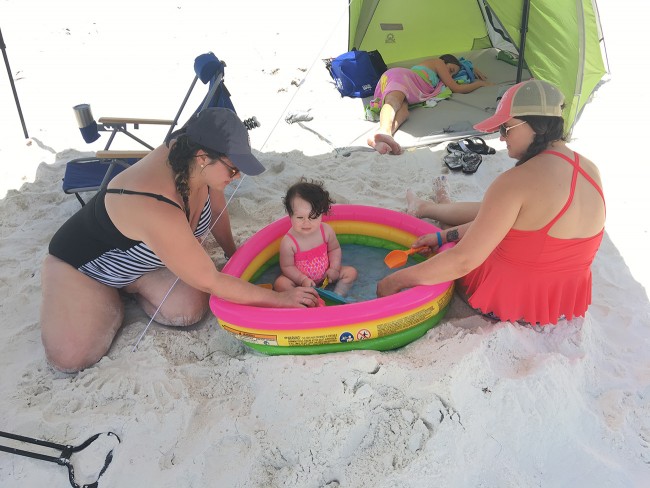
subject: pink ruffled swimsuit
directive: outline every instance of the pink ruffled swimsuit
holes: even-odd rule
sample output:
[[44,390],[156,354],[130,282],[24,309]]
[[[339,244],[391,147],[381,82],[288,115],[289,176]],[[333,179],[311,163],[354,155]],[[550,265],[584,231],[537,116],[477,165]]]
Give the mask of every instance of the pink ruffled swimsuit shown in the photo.
[[306,251],[301,251],[297,241],[290,233],[286,233],[293,241],[296,246],[296,252],[294,255],[294,264],[300,271],[316,283],[320,284],[323,280],[329,267],[328,246],[326,240],[323,226],[321,224],[320,228],[322,237],[324,242],[320,245]]

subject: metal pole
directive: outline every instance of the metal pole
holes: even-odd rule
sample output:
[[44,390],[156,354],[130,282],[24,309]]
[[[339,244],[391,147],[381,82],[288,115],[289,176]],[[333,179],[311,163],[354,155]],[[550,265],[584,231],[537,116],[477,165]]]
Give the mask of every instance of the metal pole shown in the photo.
[[526,38],[528,27],[529,10],[530,6],[530,0],[524,0],[523,5],[521,24],[520,31],[520,39],[519,58],[517,68],[517,72],[516,81],[517,83],[521,82],[522,73],[525,60],[525,50]]
[[9,79],[13,93],[16,105],[18,111],[22,126],[25,138],[27,139],[29,138],[26,126],[20,105],[12,74],[10,67],[8,58],[6,52],[6,47],[0,28],[0,48],[2,51],[3,56]]

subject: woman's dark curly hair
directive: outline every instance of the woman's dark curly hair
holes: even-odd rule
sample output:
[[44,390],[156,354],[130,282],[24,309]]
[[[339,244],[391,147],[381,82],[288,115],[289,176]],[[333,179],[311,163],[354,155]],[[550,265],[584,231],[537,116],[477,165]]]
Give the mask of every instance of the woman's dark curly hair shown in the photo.
[[328,213],[334,201],[330,199],[329,192],[324,189],[322,182],[316,181],[309,181],[303,177],[299,182],[291,186],[283,199],[283,203],[289,216],[293,216],[292,202],[295,197],[299,197],[311,204],[312,210],[309,215],[309,218],[314,219],[324,214]]
[[182,134],[177,137],[176,141],[171,148],[168,158],[169,164],[174,174],[175,184],[177,190],[181,196],[184,204],[185,211],[188,221],[190,212],[189,203],[189,195],[190,191],[189,184],[190,171],[193,165],[195,155],[198,150],[203,150],[211,160],[218,160],[226,156],[225,154],[214,151],[203,146],[193,142],[186,134]]
[[454,56],[450,54],[445,54],[438,57],[446,64],[452,64],[456,65],[460,68],[462,69],[462,66],[459,60]]
[[517,119],[527,122],[535,134],[534,139],[527,149],[525,153],[515,166],[519,166],[548,148],[552,142],[560,140],[566,140],[564,133],[564,121],[562,117],[556,116],[531,116],[517,116]]

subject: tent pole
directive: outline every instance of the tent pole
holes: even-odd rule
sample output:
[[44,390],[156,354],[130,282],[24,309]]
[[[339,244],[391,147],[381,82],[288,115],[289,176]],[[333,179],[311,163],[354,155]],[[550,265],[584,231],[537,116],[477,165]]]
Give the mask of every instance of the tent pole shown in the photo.
[[6,52],[6,47],[0,28],[0,48],[2,51],[3,56],[9,79],[13,93],[16,105],[18,111],[22,126],[25,138],[27,139],[29,138],[19,101],[13,78],[10,67],[8,58]]
[[523,67],[525,60],[525,50],[526,38],[528,27],[528,23],[530,4],[530,0],[524,0],[523,5],[521,24],[520,31],[520,41],[519,58],[517,68],[517,72],[516,81],[517,83],[521,82]]

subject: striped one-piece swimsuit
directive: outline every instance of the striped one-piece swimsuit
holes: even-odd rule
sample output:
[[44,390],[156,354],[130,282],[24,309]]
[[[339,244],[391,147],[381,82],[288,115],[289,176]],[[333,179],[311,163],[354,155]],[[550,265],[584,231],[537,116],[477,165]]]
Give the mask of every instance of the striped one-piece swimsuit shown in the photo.
[[[104,201],[106,192],[113,193],[135,194],[151,197],[175,206],[182,210],[178,204],[161,195],[123,190],[109,189],[98,193],[60,228],[50,242],[49,253],[70,264],[86,275],[108,286],[120,288],[132,283],[148,272],[165,267],[163,263],[145,243],[127,238],[114,225],[107,214]],[[201,212],[197,226],[193,233],[198,239],[209,231],[211,218],[210,200],[209,195]]]

